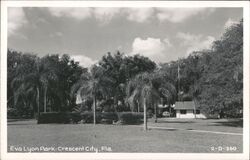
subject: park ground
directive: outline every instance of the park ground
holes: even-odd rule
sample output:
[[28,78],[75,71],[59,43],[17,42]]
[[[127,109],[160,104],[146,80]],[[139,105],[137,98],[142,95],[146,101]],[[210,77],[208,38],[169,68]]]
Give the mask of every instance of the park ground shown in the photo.
[[[59,152],[58,147],[65,148],[76,148],[88,147],[87,151],[96,152],[97,150],[91,150],[95,147],[100,152],[131,152],[176,153],[242,153],[243,147],[243,135],[242,120],[236,119],[209,119],[205,120],[199,119],[188,119],[160,118],[156,124],[153,119],[149,119],[147,131],[143,131],[143,125],[115,125],[95,124],[97,125],[89,124],[36,124],[36,120],[8,120],[8,152],[16,152],[15,148],[20,147],[27,150],[28,148],[47,147],[56,148],[51,152]],[[40,149],[38,152],[42,152]]]

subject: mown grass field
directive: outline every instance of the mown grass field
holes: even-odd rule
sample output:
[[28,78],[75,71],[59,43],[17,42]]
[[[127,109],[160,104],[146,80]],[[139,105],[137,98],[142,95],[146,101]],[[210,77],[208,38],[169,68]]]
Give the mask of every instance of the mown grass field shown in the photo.
[[[238,153],[242,152],[243,144],[242,128],[236,121],[220,120],[188,120],[166,119],[159,119],[159,123],[155,123],[150,119],[148,125],[152,127],[159,126],[157,127],[176,128],[174,129],[149,129],[147,132],[142,130],[143,125],[112,125],[98,124],[94,126],[91,124],[41,124],[37,125],[35,120],[17,121],[8,122],[8,152],[11,146],[30,147],[38,147],[42,146],[53,147],[78,147],[85,146],[94,147],[100,149],[104,146],[110,149],[106,150],[100,150],[98,151],[127,152],[144,152],[179,153],[215,153],[219,152],[228,153]],[[222,134],[218,133],[211,133],[216,132],[235,133],[239,133],[239,135]],[[213,131],[211,132],[193,132],[189,130],[200,130]],[[217,150],[219,149],[212,150],[211,147],[217,148],[219,147],[223,147],[222,151]],[[233,147],[237,150],[226,150],[226,147]]]

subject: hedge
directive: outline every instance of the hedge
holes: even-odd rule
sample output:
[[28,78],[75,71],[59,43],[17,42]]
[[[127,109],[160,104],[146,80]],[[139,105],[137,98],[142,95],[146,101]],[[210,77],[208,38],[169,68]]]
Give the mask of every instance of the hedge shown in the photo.
[[81,115],[78,113],[62,112],[51,112],[47,113],[43,113],[39,116],[38,121],[37,123],[40,124],[57,123],[62,124],[73,123],[77,123],[82,120]]
[[118,116],[117,113],[113,112],[102,112],[101,114],[101,118],[104,119],[112,120],[113,121],[117,121],[118,120]]
[[52,112],[48,113],[41,113],[41,114],[38,118],[38,122],[36,123],[40,124],[55,123],[70,123],[70,119],[67,113],[59,112]]
[[[140,123],[143,118],[143,113],[127,112],[116,112],[118,113],[112,112],[96,112],[96,123],[104,123],[111,124],[114,122],[120,121],[123,124],[135,124]],[[93,123],[93,112],[91,111],[87,111],[82,113],[81,112],[82,119],[84,123]]]
[[[81,117],[83,121],[83,123],[93,123],[93,112],[91,111],[86,111],[82,113],[81,112]],[[100,123],[101,121],[101,113],[100,112],[96,112],[96,123]]]
[[[64,124],[71,123],[77,123],[81,121],[83,122],[81,123],[93,123],[93,112],[91,111],[87,111],[80,113],[62,112],[58,112],[42,113],[38,119],[38,124],[58,123]],[[125,112],[116,112],[118,113],[112,112],[96,112],[96,123],[102,123],[111,124],[118,121],[122,124],[138,124],[143,118],[143,113]]]
[[122,124],[135,124],[140,123],[143,118],[143,113],[127,112],[120,112],[119,114],[118,112],[119,120],[120,120]]
[[74,112],[76,113],[69,113],[70,117],[69,115],[71,122],[76,123],[80,122],[82,119],[82,115],[81,117],[80,113]]
[[19,118],[21,116],[18,115],[18,111],[16,109],[12,108],[8,108],[7,111],[7,118],[9,119],[14,118],[12,119],[16,118]]

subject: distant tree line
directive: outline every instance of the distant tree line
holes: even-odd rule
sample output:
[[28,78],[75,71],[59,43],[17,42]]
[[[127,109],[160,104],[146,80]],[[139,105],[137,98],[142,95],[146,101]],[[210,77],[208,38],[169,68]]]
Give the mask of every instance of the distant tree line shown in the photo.
[[8,50],[7,65],[8,65],[7,86],[8,109],[11,111],[11,109],[15,109],[20,115],[27,115],[34,116],[34,113],[41,113],[38,111],[66,111],[71,109],[71,106],[75,104],[75,98],[70,96],[71,86],[77,82],[81,74],[87,73],[87,69],[81,67],[78,63],[73,60],[67,55],[62,55],[61,57],[58,55],[48,55],[41,58],[35,55],[31,54],[25,54],[12,50]]
[[[162,64],[161,70],[170,74],[175,80],[175,85],[179,94],[178,96],[180,100],[194,100],[198,106],[207,113],[224,112],[230,116],[242,116],[243,106],[243,19],[239,22],[226,29],[226,32],[222,35],[221,39],[214,42],[212,48],[209,50],[198,51],[194,52],[186,58],[181,59],[170,63]],[[179,68],[179,79],[178,76],[178,66]]]
[[[138,55],[128,56],[119,52],[113,54],[109,53],[105,54],[99,62],[95,64],[90,68],[83,68],[68,55],[53,54],[40,57],[33,54],[18,52],[14,50],[8,49],[7,58],[7,70],[8,68],[7,84],[8,112],[15,110],[15,114],[26,115],[33,117],[41,112],[62,112],[75,110],[80,111],[86,110],[109,111],[119,112],[122,111],[143,111],[143,105],[147,104],[148,108],[156,108],[157,104],[162,103],[170,105],[175,103],[176,100],[192,100],[208,114],[221,111],[231,114],[242,114],[243,104],[243,22],[241,19],[240,23],[233,25],[227,29],[220,40],[214,42],[210,50],[197,51],[184,58],[157,66],[155,62],[146,57]],[[80,95],[83,102],[82,105],[76,105],[76,97]]]

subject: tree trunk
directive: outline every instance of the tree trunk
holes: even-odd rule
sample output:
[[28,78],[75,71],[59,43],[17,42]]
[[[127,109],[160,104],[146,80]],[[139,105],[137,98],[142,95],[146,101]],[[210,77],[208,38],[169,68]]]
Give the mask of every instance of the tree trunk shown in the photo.
[[146,132],[147,128],[147,115],[146,104],[146,100],[145,97],[143,101],[144,105],[144,129]]
[[37,99],[36,97],[37,109],[38,117],[37,118],[41,117],[40,116],[40,111],[39,100],[40,94],[38,86],[36,89],[37,89]]
[[117,114],[118,103],[118,99],[117,96],[114,96],[114,109]]
[[17,94],[13,93],[13,108],[16,108],[16,102],[17,104],[16,99],[16,95]]
[[196,118],[196,103],[195,102],[196,102],[194,98],[194,114],[195,120]]
[[138,109],[138,112],[140,112],[140,105],[138,100],[136,100]]
[[154,103],[155,116],[155,123],[157,123],[157,104],[158,106],[157,102],[155,105]]
[[47,92],[47,87],[45,87],[44,90],[44,113],[46,113],[47,108],[46,107],[47,103],[46,105]]
[[93,99],[93,122],[95,126],[96,123],[96,98],[94,94]]
[[171,118],[171,112],[172,114],[171,108],[171,104],[169,104],[169,110],[170,116]]

